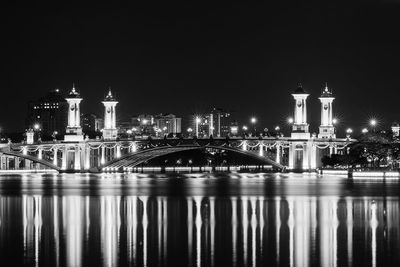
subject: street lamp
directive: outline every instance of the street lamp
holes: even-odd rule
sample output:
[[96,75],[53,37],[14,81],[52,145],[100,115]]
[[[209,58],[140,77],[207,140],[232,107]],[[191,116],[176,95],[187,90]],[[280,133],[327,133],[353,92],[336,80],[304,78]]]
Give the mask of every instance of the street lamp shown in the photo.
[[256,125],[255,127],[257,120],[255,117],[251,117],[250,121],[253,126],[254,135],[256,135]]
[[293,124],[294,121],[292,117],[289,117],[287,120],[288,124]]
[[334,118],[332,120],[332,124],[334,125],[338,123],[338,119]]
[[371,119],[369,123],[373,131],[374,132],[375,132],[375,128],[377,124],[377,120],[375,119]]
[[351,134],[353,131],[351,128],[348,128],[346,131],[346,137],[349,138],[350,138]]
[[368,133],[368,129],[367,128],[363,128],[362,131],[363,135],[364,134]]
[[196,125],[195,123],[196,129],[195,128],[196,132],[196,136],[198,137],[199,131],[199,125],[201,121],[201,120],[197,115],[195,119]]

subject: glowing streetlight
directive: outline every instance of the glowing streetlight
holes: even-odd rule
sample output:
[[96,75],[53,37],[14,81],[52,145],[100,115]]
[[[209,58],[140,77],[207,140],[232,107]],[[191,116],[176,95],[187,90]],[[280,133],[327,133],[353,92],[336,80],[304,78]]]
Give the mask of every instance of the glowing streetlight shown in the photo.
[[201,119],[197,116],[196,115],[195,121],[196,123],[195,124],[196,136],[198,136],[199,132],[199,124],[201,123]]
[[34,126],[34,130],[37,130],[35,131],[40,130],[40,126],[37,122],[36,124],[34,124],[33,128]]
[[289,117],[287,120],[288,124],[293,124],[294,121],[293,118]]
[[363,135],[364,134],[368,133],[368,129],[367,128],[363,128],[362,131]]
[[346,131],[347,134],[350,134],[354,131],[350,128],[348,128]]
[[370,121],[370,125],[373,127],[375,127],[377,125],[377,121],[375,119],[371,119]]
[[248,129],[248,127],[247,126],[243,126],[242,129],[243,131],[247,131]]
[[332,120],[332,124],[334,125],[338,123],[338,119],[334,118]]
[[252,124],[255,124],[257,121],[258,120],[254,117],[252,117],[250,121],[251,121]]
[[280,131],[280,127],[278,126],[276,126],[275,129],[276,132]]

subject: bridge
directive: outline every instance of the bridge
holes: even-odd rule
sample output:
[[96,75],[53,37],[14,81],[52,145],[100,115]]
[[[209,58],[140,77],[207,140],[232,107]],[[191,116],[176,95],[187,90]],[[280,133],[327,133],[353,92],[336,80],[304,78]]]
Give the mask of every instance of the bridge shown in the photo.
[[110,90],[104,100],[104,126],[102,139],[91,140],[84,136],[80,122],[80,110],[79,106],[82,99],[79,93],[73,87],[66,99],[69,105],[68,114],[68,123],[63,141],[45,142],[34,141],[34,130],[28,130],[26,134],[26,142],[17,144],[9,144],[0,146],[0,169],[7,169],[12,165],[19,168],[34,168],[38,165],[60,171],[82,172],[111,170],[116,171],[123,171],[157,158],[189,150],[210,149],[232,152],[239,156],[256,159],[277,170],[281,171],[285,169],[306,171],[313,170],[321,166],[321,158],[326,155],[347,153],[347,145],[355,141],[348,132],[346,138],[337,138],[332,115],[332,106],[334,98],[331,90],[326,85],[320,97],[321,105],[321,123],[318,134],[310,133],[307,118],[306,100],[308,95],[300,84],[292,95],[295,101],[291,136],[287,137],[280,136],[274,137],[242,137],[234,136],[213,138],[215,133],[212,121],[208,121],[209,133],[203,138],[198,138],[198,122],[196,117],[195,128],[195,136],[190,138],[138,138],[120,139],[116,125],[116,106],[117,102]]
[[298,140],[288,137],[261,137],[259,138],[149,138],[143,139],[139,138],[120,140],[85,140],[78,142],[68,142],[62,141],[35,143],[31,144],[21,143],[9,144],[0,148],[1,157],[11,157],[18,162],[24,162],[25,166],[39,165],[51,169],[59,171],[89,172],[101,172],[107,170],[122,172],[157,158],[185,151],[207,149],[232,152],[239,157],[248,157],[260,161],[262,165],[269,166],[278,171],[295,168],[291,167],[296,164],[303,164],[303,162],[295,162],[290,157],[294,157],[291,151],[297,151],[308,145],[312,153],[305,155],[310,162],[307,169],[317,168],[319,159],[325,154],[343,152],[352,140],[346,139],[323,139]]

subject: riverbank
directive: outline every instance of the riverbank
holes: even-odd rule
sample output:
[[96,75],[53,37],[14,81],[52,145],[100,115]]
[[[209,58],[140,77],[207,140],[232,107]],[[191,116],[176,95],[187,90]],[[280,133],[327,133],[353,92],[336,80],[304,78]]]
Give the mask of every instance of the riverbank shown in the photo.
[[398,171],[373,170],[367,171],[369,170],[357,170],[347,169],[341,170],[329,169],[323,170],[325,169],[320,169],[317,174],[324,175],[345,176],[351,178],[355,178],[359,177],[366,178],[364,177],[379,178],[392,178],[399,179],[400,177],[400,172]]
[[58,172],[58,171],[51,169],[33,169],[35,170],[28,169],[24,170],[19,169],[21,170],[0,170],[0,175],[17,174],[25,174],[29,173],[30,174],[34,173],[41,174],[45,174],[49,173],[53,174],[53,173],[57,174]]

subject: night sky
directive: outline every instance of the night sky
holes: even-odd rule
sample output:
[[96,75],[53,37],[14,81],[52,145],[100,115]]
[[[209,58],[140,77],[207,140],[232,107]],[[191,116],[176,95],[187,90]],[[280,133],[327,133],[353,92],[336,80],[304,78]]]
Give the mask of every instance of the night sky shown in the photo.
[[261,4],[255,5],[232,4],[226,5],[201,5],[201,0],[185,5],[166,2],[163,6],[153,2],[146,6],[74,5],[54,6],[4,6],[1,11],[2,69],[0,108],[0,127],[5,131],[23,130],[28,100],[35,100],[50,90],[58,88],[65,92],[75,83],[83,98],[82,112],[104,114],[100,102],[110,85],[119,99],[118,118],[124,121],[137,114],[175,113],[185,119],[187,115],[208,110],[214,106],[233,111],[239,121],[247,123],[251,115],[258,117],[260,127],[272,128],[276,125],[282,125],[293,112],[294,101],[290,95],[300,81],[310,96],[308,103],[309,119],[312,131],[316,131],[320,121],[320,106],[318,97],[326,80],[335,93],[334,112],[340,120],[342,135],[345,128],[352,127],[356,130],[366,124],[371,117],[376,117],[386,128],[395,120],[400,121],[399,103],[400,99],[400,4],[395,1],[363,1],[339,4],[335,1],[320,1],[326,4],[295,5],[285,1],[280,5]]

